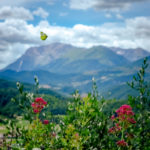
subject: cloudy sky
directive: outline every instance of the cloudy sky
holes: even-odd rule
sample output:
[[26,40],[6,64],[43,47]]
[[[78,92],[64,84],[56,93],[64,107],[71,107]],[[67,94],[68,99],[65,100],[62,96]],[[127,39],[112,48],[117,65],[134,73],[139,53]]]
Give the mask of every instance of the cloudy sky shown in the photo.
[[[94,45],[114,46],[124,48],[133,48],[140,47],[150,52],[150,0],[0,0],[0,70],[6,66],[14,61],[22,55],[26,50],[28,48],[32,46],[37,46],[45,44],[49,44],[53,42],[60,42],[74,45],[80,47],[90,47]],[[44,42],[40,40],[40,31],[46,32],[49,38]]]

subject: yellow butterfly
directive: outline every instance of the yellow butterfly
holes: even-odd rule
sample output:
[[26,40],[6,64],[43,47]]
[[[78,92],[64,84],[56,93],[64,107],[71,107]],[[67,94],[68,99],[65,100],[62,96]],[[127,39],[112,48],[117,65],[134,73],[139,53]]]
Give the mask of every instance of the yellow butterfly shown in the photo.
[[46,40],[48,36],[43,32],[40,32],[41,36],[41,40]]

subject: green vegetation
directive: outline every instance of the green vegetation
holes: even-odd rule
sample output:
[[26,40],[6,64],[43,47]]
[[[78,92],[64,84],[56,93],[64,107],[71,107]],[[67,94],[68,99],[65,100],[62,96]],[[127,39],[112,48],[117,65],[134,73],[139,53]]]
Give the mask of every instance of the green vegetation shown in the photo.
[[[13,98],[19,99],[20,97],[20,95],[17,88],[16,83],[17,82],[12,82],[5,80],[0,79],[0,115],[11,118],[15,115],[18,115],[22,112],[21,111],[18,106],[14,104],[11,100]],[[42,96],[42,97],[49,102],[49,107],[46,109],[50,112],[55,115],[60,114],[65,114],[67,107],[67,102],[71,100],[72,99],[64,96],[61,96],[63,95],[57,93],[52,90],[48,89],[41,88],[40,87],[38,96]],[[23,88],[26,93],[28,96],[32,96],[35,91],[34,85],[28,84],[24,84]],[[0,121],[1,122],[2,122],[1,118]]]
[[[63,107],[66,107],[66,102],[63,106],[56,93],[55,97],[42,94],[38,91],[38,87],[39,83],[37,78],[35,78],[35,89],[33,94],[28,91],[24,91],[23,85],[17,82],[17,87],[20,93],[17,97],[13,99],[14,104],[16,104],[22,115],[19,120],[17,115],[14,119],[8,121],[7,128],[7,133],[3,136],[5,137],[3,143],[2,149],[8,149],[17,150],[24,148],[28,150],[36,148],[47,150],[51,149],[53,150],[57,149],[66,150],[92,150],[96,149],[101,150],[146,150],[150,149],[150,105],[150,82],[145,80],[145,72],[148,66],[146,58],[143,63],[142,67],[137,74],[133,76],[133,79],[131,83],[128,83],[131,88],[136,91],[138,95],[130,95],[127,100],[117,101],[119,100],[105,100],[102,96],[102,99],[99,95],[95,80],[93,78],[93,85],[92,92],[82,98],[81,97],[77,90],[73,96],[74,100],[68,103],[66,115],[58,116],[54,116],[50,114],[50,109],[55,114],[55,109],[58,113],[57,106],[58,104]],[[60,114],[65,112],[59,111]],[[65,98],[61,101],[65,102]]]

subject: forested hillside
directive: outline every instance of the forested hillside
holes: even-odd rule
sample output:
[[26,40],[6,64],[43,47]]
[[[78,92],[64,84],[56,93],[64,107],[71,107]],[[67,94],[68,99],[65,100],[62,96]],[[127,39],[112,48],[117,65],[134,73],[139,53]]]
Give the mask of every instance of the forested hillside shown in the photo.
[[[13,117],[14,114],[19,115],[21,111],[18,106],[17,106],[11,101],[13,97],[18,99],[20,95],[19,92],[17,88],[16,82],[7,81],[7,80],[0,79],[0,115],[3,115],[9,117]],[[39,91],[39,96],[43,96],[49,103],[48,111],[52,113],[53,114],[65,114],[67,106],[67,104],[72,98],[67,97],[57,93],[58,92],[52,91],[54,90],[40,88],[38,91]],[[35,85],[25,83],[24,86],[24,91],[28,92],[28,95],[31,96],[32,96],[32,93],[35,92]]]

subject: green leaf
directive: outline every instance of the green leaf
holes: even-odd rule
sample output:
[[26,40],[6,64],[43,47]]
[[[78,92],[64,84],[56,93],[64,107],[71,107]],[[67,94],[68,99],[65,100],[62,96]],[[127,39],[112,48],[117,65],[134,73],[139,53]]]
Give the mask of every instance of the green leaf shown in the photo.
[[43,32],[39,33],[41,34],[41,40],[46,40],[48,36]]

